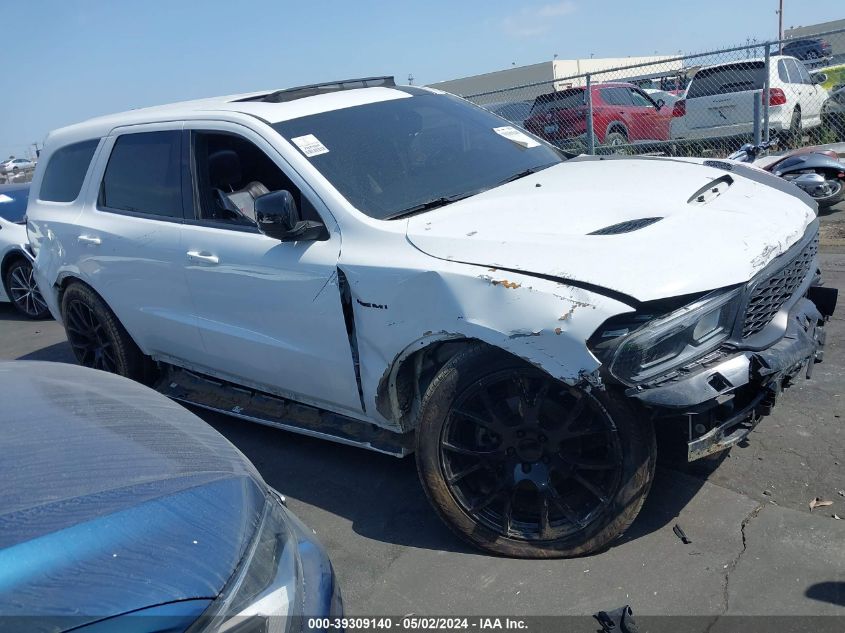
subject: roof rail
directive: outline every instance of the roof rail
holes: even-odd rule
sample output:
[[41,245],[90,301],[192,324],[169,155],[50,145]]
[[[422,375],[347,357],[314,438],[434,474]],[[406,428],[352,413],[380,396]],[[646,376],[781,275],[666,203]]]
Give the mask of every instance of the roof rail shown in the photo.
[[309,85],[280,90],[270,93],[236,100],[236,102],[257,102],[280,103],[317,95],[345,90],[373,87],[392,87],[396,85],[393,76],[379,76],[374,77],[350,79]]

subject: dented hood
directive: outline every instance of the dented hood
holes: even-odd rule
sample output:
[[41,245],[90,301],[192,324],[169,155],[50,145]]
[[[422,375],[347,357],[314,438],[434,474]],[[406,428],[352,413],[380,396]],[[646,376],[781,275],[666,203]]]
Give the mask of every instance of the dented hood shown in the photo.
[[[420,250],[436,258],[550,276],[600,286],[644,301],[705,291],[745,282],[799,239],[816,217],[814,204],[798,188],[775,177],[741,165],[732,166],[730,171],[687,160],[636,158],[619,160],[580,157],[489,191],[409,219],[406,237]],[[614,234],[590,234],[618,224],[646,218],[662,218],[643,227]]]

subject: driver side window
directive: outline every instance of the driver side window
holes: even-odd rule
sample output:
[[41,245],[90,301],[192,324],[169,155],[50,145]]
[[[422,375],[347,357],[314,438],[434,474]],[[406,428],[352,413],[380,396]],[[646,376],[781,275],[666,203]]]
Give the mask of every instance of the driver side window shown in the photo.
[[653,108],[656,107],[655,103],[650,99],[643,93],[636,89],[631,89],[630,91],[632,100],[634,105],[638,107],[649,107]]
[[250,141],[238,135],[223,132],[193,131],[191,137],[197,219],[203,223],[250,227],[256,227],[255,201],[258,197],[275,191],[286,190],[291,193],[303,219],[319,219],[317,212],[308,200],[276,164],[260,149]]

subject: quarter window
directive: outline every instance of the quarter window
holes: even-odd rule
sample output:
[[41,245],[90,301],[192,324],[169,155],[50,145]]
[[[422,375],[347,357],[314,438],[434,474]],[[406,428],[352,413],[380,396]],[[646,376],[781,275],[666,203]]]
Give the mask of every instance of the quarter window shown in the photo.
[[63,147],[54,152],[47,165],[42,182],[39,195],[39,200],[55,202],[72,202],[78,197],[86,174],[95,150],[99,143],[99,139],[92,139]]
[[790,83],[790,80],[785,62],[782,58],[781,60],[778,60],[777,69],[778,67],[778,75],[780,80],[785,83]]
[[174,130],[138,133],[122,135],[116,139],[102,182],[100,197],[100,206],[112,210],[174,218],[183,218],[181,180],[181,132]]

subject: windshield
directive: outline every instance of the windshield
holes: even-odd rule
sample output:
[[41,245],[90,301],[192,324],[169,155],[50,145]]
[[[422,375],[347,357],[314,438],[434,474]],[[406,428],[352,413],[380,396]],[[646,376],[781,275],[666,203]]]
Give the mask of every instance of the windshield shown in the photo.
[[518,175],[544,168],[564,160],[557,151],[485,110],[452,96],[427,93],[331,111],[278,123],[273,126],[282,136],[293,143],[351,204],[372,218],[388,219],[410,212],[425,210],[496,186]]
[[7,221],[15,223],[22,223],[26,212],[29,189],[29,184],[21,186],[10,186],[6,187],[0,186],[0,217]]

